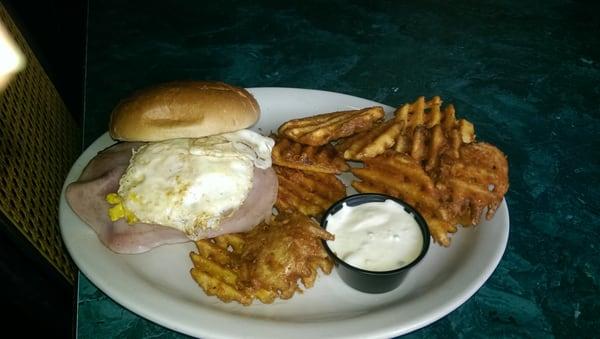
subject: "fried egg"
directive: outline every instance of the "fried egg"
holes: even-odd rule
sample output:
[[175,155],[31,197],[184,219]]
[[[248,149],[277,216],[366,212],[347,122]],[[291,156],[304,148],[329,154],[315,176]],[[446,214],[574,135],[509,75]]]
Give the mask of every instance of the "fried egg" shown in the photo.
[[235,132],[195,139],[173,139],[145,144],[134,152],[128,167],[119,182],[118,192],[107,195],[107,201],[114,205],[108,212],[112,221],[124,218],[130,223],[138,222],[162,225],[179,229],[195,241],[204,230],[217,228],[222,220],[237,210],[245,200],[253,185],[254,167],[267,168],[271,166],[271,150],[275,141],[247,129]]

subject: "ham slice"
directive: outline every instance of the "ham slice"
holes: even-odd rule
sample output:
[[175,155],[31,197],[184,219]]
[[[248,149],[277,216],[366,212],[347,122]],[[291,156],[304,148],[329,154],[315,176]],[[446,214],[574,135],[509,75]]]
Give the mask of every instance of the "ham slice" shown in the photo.
[[[108,216],[108,210],[110,206],[105,200],[106,194],[118,191],[119,180],[127,168],[133,150],[143,144],[126,142],[117,144],[99,153],[90,162],[85,168],[77,181],[72,183],[67,187],[66,196],[67,201],[75,213],[97,233],[98,237],[103,244],[116,253],[129,254],[142,253],[160,245],[186,242],[191,240],[182,232],[173,228],[152,224],[138,223],[130,225],[122,219],[112,222]],[[277,178],[272,168],[264,169],[254,168],[254,174],[253,187],[245,201],[240,208],[231,215],[223,220],[219,228],[208,231],[203,235],[207,238],[223,234],[248,231],[263,220],[271,215],[273,205],[277,195]]]

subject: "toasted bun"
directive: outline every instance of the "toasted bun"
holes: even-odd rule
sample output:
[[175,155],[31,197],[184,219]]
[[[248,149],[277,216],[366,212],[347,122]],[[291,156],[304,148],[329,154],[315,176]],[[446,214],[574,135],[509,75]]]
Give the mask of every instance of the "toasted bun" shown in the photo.
[[239,130],[249,127],[258,120],[260,112],[259,105],[252,95],[244,89],[219,82],[182,81],[167,83],[139,91],[130,97],[122,101],[116,106],[111,115],[109,132],[113,139],[127,141],[157,141],[178,138],[195,138]]

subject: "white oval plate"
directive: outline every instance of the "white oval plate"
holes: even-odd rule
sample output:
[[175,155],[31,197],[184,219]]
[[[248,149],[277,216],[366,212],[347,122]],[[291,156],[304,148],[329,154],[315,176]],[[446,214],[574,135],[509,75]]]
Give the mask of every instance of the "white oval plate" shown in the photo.
[[[492,221],[483,221],[479,226],[458,230],[449,249],[432,244],[429,252],[422,262],[412,270],[401,286],[392,292],[372,295],[356,291],[345,285],[334,271],[329,276],[320,273],[314,287],[288,300],[278,300],[269,306],[256,302],[247,308],[235,303],[226,304],[213,297],[208,297],[192,279],[189,273],[192,264],[189,258],[189,252],[195,249],[192,243],[163,246],[143,254],[133,255],[115,254],[101,244],[93,230],[80,220],[72,211],[64,199],[64,186],[60,202],[60,227],[65,244],[77,266],[97,287],[121,305],[143,317],[169,328],[189,335],[203,337],[300,337],[304,338],[329,337],[363,338],[372,337],[390,337],[408,333],[434,322],[460,306],[480,288],[496,268],[505,250],[509,232],[509,218],[507,205],[504,200]],[[289,119],[326,112],[366,107],[381,104],[368,100],[337,93],[313,90],[285,88],[252,88],[252,92],[261,106],[262,116],[253,129],[267,134]],[[73,166],[65,182],[65,186],[78,178],[83,168],[96,153],[114,143],[106,133],[94,142],[79,158]],[[393,108],[383,105],[389,114]]]

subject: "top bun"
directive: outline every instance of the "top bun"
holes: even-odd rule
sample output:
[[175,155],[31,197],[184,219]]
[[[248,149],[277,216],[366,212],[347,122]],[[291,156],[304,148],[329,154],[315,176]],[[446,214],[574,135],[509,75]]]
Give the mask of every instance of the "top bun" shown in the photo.
[[258,103],[250,93],[244,89],[219,82],[182,81],[162,84],[139,91],[130,97],[122,101],[116,106],[111,115],[109,132],[113,139],[127,141],[158,141],[177,138],[195,138],[240,130],[252,125],[259,119],[260,109]]

